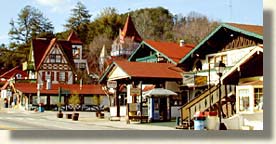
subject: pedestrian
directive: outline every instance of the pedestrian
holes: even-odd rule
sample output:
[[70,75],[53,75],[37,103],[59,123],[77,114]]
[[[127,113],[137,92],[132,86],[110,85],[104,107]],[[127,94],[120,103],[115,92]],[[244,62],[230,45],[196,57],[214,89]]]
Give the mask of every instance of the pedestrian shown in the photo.
[[8,108],[8,99],[6,97],[4,100],[4,107],[7,108]]

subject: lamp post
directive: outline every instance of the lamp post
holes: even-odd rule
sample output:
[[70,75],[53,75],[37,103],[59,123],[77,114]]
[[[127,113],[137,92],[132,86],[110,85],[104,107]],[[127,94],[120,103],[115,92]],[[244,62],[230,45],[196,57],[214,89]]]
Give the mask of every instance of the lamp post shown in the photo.
[[226,128],[224,124],[222,123],[221,119],[222,115],[221,114],[222,110],[221,97],[221,77],[223,72],[225,68],[225,64],[221,61],[219,61],[219,62],[215,64],[216,71],[218,76],[219,76],[219,130],[225,130]]

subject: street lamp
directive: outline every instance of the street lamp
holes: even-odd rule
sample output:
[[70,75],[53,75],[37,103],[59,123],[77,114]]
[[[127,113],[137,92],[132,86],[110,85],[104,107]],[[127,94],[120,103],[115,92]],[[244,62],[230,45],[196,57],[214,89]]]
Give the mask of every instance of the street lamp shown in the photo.
[[224,123],[221,122],[221,117],[222,117],[221,115],[222,111],[221,96],[221,77],[224,70],[226,66],[225,65],[222,61],[219,61],[219,62],[215,64],[216,71],[218,76],[219,76],[219,130],[226,130],[226,125],[225,127]]

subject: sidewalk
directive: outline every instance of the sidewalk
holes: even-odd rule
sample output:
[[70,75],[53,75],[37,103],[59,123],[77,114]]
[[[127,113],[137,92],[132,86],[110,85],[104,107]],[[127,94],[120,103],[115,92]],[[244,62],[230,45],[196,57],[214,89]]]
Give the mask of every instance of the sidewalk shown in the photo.
[[163,126],[161,122],[157,124],[153,123],[148,123],[132,122],[129,124],[127,124],[125,118],[121,117],[120,121],[111,121],[110,122],[108,113],[105,113],[105,117],[104,118],[100,118],[96,117],[96,113],[94,112],[81,112],[77,111],[78,114],[79,112],[79,120],[77,121],[73,121],[70,119],[66,119],[66,114],[74,112],[70,111],[63,112],[63,118],[57,118],[57,111],[46,111],[42,112],[26,111],[18,109],[8,108],[2,108],[1,110],[0,108],[0,112],[11,113],[23,113],[28,115],[39,116],[49,120],[54,120],[70,122],[74,123],[87,124],[92,124],[100,126],[102,126],[124,130],[130,130],[128,129],[135,130],[178,130],[172,126],[168,126],[168,122],[167,124],[165,121]]

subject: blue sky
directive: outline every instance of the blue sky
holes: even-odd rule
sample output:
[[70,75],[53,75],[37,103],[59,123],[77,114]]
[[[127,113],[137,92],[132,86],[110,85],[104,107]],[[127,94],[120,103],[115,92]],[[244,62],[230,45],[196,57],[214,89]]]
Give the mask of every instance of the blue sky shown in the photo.
[[[124,13],[128,11],[128,9],[133,10],[144,8],[148,8],[161,6],[167,9],[174,14],[181,14],[184,16],[188,14],[189,12],[194,11],[202,14],[213,20],[224,22],[230,22],[250,24],[259,25],[263,25],[263,0],[140,0],[136,1],[132,0],[79,0],[80,1],[85,4],[85,5],[92,15],[92,18],[96,17],[103,8],[108,7],[115,7],[119,13]],[[0,44],[3,43],[7,44],[9,42],[9,38],[8,33],[11,27],[9,23],[11,19],[16,20],[21,9],[26,5],[30,5],[39,9],[53,24],[55,28],[55,32],[59,32],[64,30],[63,25],[65,24],[71,13],[71,9],[75,6],[78,0],[7,0],[9,1],[1,1],[0,26]]]

